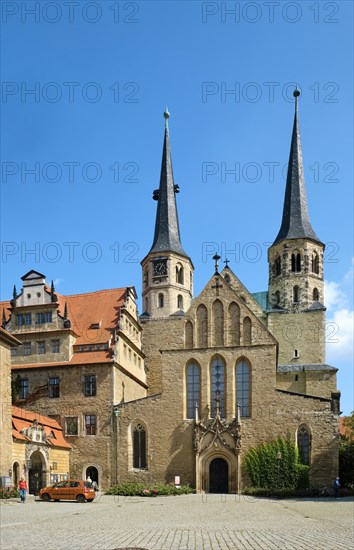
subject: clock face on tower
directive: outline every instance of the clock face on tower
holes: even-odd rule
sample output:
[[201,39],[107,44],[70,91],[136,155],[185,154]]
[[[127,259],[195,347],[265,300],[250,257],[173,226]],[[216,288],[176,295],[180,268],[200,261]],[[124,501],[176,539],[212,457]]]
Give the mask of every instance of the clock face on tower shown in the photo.
[[167,260],[165,259],[162,260],[160,259],[154,261],[154,276],[163,276],[167,275]]

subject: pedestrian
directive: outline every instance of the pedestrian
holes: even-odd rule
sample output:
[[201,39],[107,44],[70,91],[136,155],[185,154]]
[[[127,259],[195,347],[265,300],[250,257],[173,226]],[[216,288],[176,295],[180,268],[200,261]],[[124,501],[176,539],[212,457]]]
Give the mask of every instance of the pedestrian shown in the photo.
[[92,479],[89,477],[91,476],[87,476],[87,477],[86,481],[90,483],[92,483]]
[[21,478],[18,487],[19,485],[19,489],[21,501],[23,503],[25,503],[26,499],[27,489],[27,483],[24,478]]
[[99,490],[98,489],[98,485],[96,481],[94,479],[92,482],[92,485],[95,491]]
[[338,499],[339,497],[339,489],[340,485],[339,480],[339,478],[338,475],[334,481],[333,485],[334,491],[335,499]]

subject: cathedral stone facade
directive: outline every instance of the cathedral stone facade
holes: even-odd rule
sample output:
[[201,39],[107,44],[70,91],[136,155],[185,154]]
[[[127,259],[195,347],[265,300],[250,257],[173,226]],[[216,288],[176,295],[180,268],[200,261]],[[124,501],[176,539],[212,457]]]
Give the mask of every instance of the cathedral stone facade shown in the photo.
[[[32,378],[34,386],[45,388],[38,398],[24,404],[47,414],[57,414],[72,447],[70,468],[75,475],[84,475],[89,464],[103,487],[118,482],[156,481],[188,483],[202,492],[240,492],[248,481],[242,466],[246,454],[253,447],[282,435],[290,436],[298,446],[301,461],[309,466],[312,486],[330,482],[338,472],[338,426],[340,393],[336,387],[336,369],[325,362],[325,310],[323,294],[323,245],[311,226],[307,206],[297,108],[299,91],[295,90],[295,113],[283,212],[280,230],[268,252],[269,272],[268,291],[251,294],[227,264],[221,271],[217,254],[208,283],[197,297],[193,297],[193,263],[181,244],[176,201],[179,189],[173,178],[168,125],[169,113],[165,112],[165,130],[160,185],[152,194],[157,203],[156,225],[151,249],[142,261],[142,314],[137,315],[134,288],[128,287],[122,292],[98,291],[96,303],[90,294],[64,298],[47,287],[42,275],[32,271],[23,278],[25,287],[33,277],[41,280],[45,301],[35,308],[40,313],[52,310],[51,321],[46,328],[52,339],[61,341],[63,357],[54,356],[56,347],[50,357],[31,359],[12,355],[13,376]],[[5,304],[3,327],[23,342],[21,354],[25,352],[24,330],[16,325],[17,314],[25,326],[27,310],[35,305],[25,304],[26,288],[20,299],[15,292],[11,304]],[[53,377],[62,383],[55,408],[49,394]],[[95,395],[85,395],[90,376],[95,378]],[[101,328],[100,339],[89,342],[89,325],[93,331]],[[27,339],[38,341],[31,324],[27,329]],[[73,435],[67,417],[75,422]],[[80,328],[72,324],[75,319],[82,321]],[[95,429],[90,431],[91,416],[95,421]]]

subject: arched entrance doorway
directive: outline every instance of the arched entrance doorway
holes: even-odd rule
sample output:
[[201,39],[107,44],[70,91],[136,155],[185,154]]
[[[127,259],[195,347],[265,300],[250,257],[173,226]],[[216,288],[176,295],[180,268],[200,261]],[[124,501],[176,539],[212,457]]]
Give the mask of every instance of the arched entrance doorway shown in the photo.
[[42,487],[45,485],[44,472],[43,463],[44,461],[42,455],[39,451],[35,451],[30,458],[31,465],[28,472],[28,477],[29,493],[32,494],[37,495]]
[[17,487],[20,480],[20,464],[17,462],[16,461],[13,465],[13,485]]
[[91,478],[92,482],[96,482],[98,487],[99,484],[98,468],[97,470],[97,468],[93,466],[89,466],[86,470],[86,480],[89,476]]
[[209,471],[209,493],[228,493],[228,464],[226,460],[222,458],[215,458],[210,462]]

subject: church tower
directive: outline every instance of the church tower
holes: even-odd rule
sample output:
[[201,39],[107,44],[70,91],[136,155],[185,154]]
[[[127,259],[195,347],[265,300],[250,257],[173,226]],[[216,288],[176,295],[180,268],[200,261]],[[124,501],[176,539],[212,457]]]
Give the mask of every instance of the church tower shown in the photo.
[[158,201],[154,238],[152,246],[147,256],[142,260],[143,286],[142,296],[143,318],[159,319],[168,317],[173,314],[178,315],[189,309],[193,293],[193,265],[191,260],[185,252],[181,243],[175,194],[179,192],[179,187],[174,183],[170,145],[168,122],[170,115],[167,109],[164,114],[165,122],[165,130],[161,170],[160,183],[159,189],[154,191],[153,198]]
[[324,245],[317,236],[311,225],[308,212],[298,117],[298,99],[300,93],[298,89],[294,90],[295,103],[295,111],[281,227],[275,240],[268,251],[269,273],[269,327],[280,343],[279,362],[285,364],[292,362],[320,364],[325,362],[324,339],[324,290],[323,259]]

